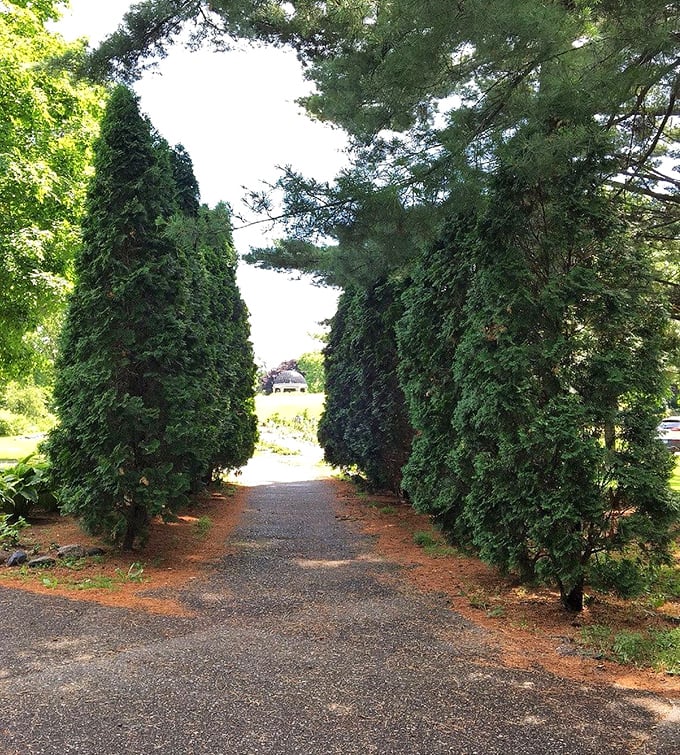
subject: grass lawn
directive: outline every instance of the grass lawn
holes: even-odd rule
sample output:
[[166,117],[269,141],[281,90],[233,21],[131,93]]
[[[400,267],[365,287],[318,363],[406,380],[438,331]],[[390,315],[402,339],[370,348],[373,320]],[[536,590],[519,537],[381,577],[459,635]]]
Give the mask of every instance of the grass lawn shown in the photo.
[[322,413],[326,394],[284,393],[273,393],[269,395],[258,394],[255,399],[257,415],[260,425],[275,415],[286,422],[306,412],[308,418],[317,421]]
[[38,445],[43,437],[35,437],[29,438],[22,436],[16,436],[14,437],[0,437],[0,464],[4,464],[22,459],[36,452]]
[[675,469],[670,481],[671,490],[672,489],[680,492],[680,454],[675,457],[676,461]]

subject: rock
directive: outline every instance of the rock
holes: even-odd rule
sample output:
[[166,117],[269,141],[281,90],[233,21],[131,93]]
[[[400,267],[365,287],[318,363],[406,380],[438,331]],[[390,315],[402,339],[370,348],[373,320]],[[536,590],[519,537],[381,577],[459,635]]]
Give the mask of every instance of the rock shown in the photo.
[[6,563],[9,566],[17,566],[27,562],[28,556],[26,552],[22,550],[15,551],[7,558]]
[[89,547],[85,549],[84,555],[89,557],[96,556],[100,556],[106,553],[105,549],[99,547],[93,546],[94,547]]
[[76,544],[70,544],[58,548],[57,553],[57,557],[63,559],[67,558],[72,559],[79,559],[84,557],[87,555],[86,550],[82,545]]
[[48,556],[41,556],[28,561],[27,566],[31,568],[47,568],[52,567],[56,564],[56,560],[52,557]]

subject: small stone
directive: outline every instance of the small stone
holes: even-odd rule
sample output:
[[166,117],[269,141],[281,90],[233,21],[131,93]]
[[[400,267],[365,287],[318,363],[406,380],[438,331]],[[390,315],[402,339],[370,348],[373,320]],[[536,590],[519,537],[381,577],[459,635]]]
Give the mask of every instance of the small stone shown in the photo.
[[577,656],[581,655],[578,648],[572,644],[564,643],[558,645],[556,649],[557,654],[564,656]]
[[17,566],[22,564],[26,562],[28,557],[27,553],[22,550],[15,551],[7,558],[6,563],[9,566]]
[[46,568],[53,567],[56,563],[55,559],[49,556],[41,556],[28,561],[27,566],[31,568]]
[[104,555],[106,553],[105,549],[98,547],[95,546],[91,547],[85,548],[84,555],[89,557],[98,556]]
[[62,546],[57,550],[57,557],[64,559],[66,558],[77,559],[83,558],[86,554],[86,550],[82,545],[76,544],[72,544],[68,545]]

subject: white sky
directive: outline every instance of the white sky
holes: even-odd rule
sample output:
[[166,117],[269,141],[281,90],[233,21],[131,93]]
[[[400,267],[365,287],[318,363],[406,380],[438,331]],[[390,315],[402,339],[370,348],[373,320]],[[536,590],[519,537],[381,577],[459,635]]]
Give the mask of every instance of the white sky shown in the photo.
[[[245,187],[258,188],[261,181],[273,181],[277,176],[276,166],[289,164],[315,179],[332,179],[343,163],[343,133],[308,119],[294,100],[310,91],[293,52],[274,49],[252,48],[215,54],[207,49],[192,53],[177,45],[154,72],[147,73],[135,87],[143,108],[157,129],[171,144],[182,143],[192,158],[203,201],[212,206],[222,200],[229,202],[237,213],[244,210],[240,202]],[[334,315],[338,293],[268,271],[258,270],[242,263],[237,274],[241,291],[251,313],[252,338],[257,361],[273,368],[280,362],[321,347],[311,335],[320,332],[319,322]],[[131,0],[73,0],[56,29],[66,38],[86,37],[94,44],[117,27]],[[265,246],[276,234],[267,236],[262,225],[233,232],[238,254],[246,253],[251,246]]]

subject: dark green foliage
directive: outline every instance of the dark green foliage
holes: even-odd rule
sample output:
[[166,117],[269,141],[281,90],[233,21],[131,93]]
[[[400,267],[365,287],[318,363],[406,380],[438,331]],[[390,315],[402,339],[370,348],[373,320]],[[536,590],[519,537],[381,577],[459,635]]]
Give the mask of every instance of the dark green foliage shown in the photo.
[[566,607],[579,610],[590,557],[601,551],[617,551],[634,542],[652,560],[662,561],[668,552],[670,528],[679,514],[666,485],[672,463],[654,437],[664,386],[664,356],[669,346],[668,321],[646,257],[607,216],[601,191],[593,187],[594,164],[575,165],[541,182],[529,183],[508,171],[500,171],[485,213],[476,224],[462,219],[419,264],[401,327],[402,375],[418,435],[404,481],[417,506],[440,517],[446,529],[457,538],[472,542],[487,561],[528,578],[538,576],[556,581]]
[[382,282],[369,289],[348,289],[341,295],[337,313],[333,319],[329,341],[325,350],[326,404],[319,426],[319,437],[327,462],[340,467],[358,467],[374,487],[401,490],[401,469],[408,456],[412,432],[406,413],[404,397],[397,378],[397,353],[394,326],[401,313],[398,285]]
[[461,396],[461,388],[453,371],[455,350],[462,337],[465,325],[462,313],[472,275],[472,251],[468,247],[475,225],[475,217],[460,217],[449,224],[440,241],[425,253],[413,273],[413,278],[403,297],[405,312],[397,327],[400,359],[399,372],[415,433],[410,456],[404,470],[403,486],[407,490],[416,509],[435,515],[450,534],[456,533],[459,541],[468,539],[460,530],[464,525],[461,515],[465,484],[451,468],[451,455],[457,441],[453,428],[453,421]]
[[185,336],[186,378],[192,389],[191,400],[184,400],[188,419],[177,431],[192,471],[191,480],[194,489],[223,471],[240,467],[252,456],[256,439],[256,420],[254,412],[254,379],[255,368],[246,309],[236,285],[236,258],[231,238],[229,210],[221,203],[215,209],[199,206],[194,215],[177,214],[169,226],[169,235],[183,252],[189,275],[191,298],[187,313],[188,325]]
[[148,122],[140,116],[135,95],[121,86],[113,92],[103,121],[101,136],[95,151],[95,176],[89,192],[83,231],[84,245],[77,266],[77,285],[71,300],[64,329],[55,394],[61,424],[51,435],[48,447],[62,492],[63,511],[78,516],[89,531],[102,532],[128,549],[143,532],[152,516],[169,512],[188,488],[187,473],[175,463],[180,451],[172,445],[172,428],[183,421],[178,403],[182,388],[184,324],[180,315],[185,303],[184,275],[176,247],[163,233],[162,224],[174,210],[174,188],[167,151],[154,143]]
[[200,193],[198,183],[193,172],[193,164],[190,157],[182,145],[178,145],[170,152],[170,158],[174,180],[177,192],[177,203],[180,212],[190,217],[196,217],[199,211],[200,203]]
[[[78,279],[63,330],[55,397],[61,422],[48,441],[64,512],[78,516],[88,531],[104,534],[127,549],[144,536],[151,517],[169,515],[218,468],[239,467],[253,450],[252,386],[254,369],[244,312],[235,284],[228,211],[223,207],[213,211],[197,207],[197,190],[189,158],[182,150],[173,153],[139,114],[136,97],[121,86],[111,95],[95,154],[96,173],[88,197],[83,250],[77,266]],[[250,387],[250,401],[240,378]]]
[[208,333],[214,349],[214,367],[217,378],[216,393],[223,401],[223,414],[219,417],[217,439],[210,461],[210,471],[213,476],[222,471],[242,467],[253,454],[257,438],[257,420],[254,401],[256,369],[251,342],[247,308],[240,295],[236,282],[236,257],[229,232],[226,247],[231,253],[230,258],[224,254],[225,247],[220,248],[215,242],[220,238],[220,228],[223,233],[230,228],[228,208],[220,204],[212,213],[207,227],[206,240],[210,245],[210,254],[206,260],[206,269],[211,285],[211,294],[209,300]]

